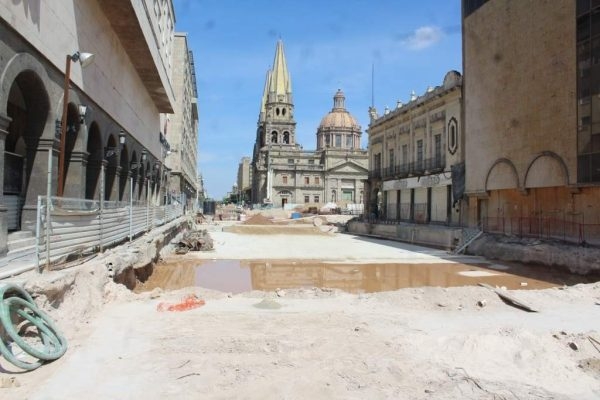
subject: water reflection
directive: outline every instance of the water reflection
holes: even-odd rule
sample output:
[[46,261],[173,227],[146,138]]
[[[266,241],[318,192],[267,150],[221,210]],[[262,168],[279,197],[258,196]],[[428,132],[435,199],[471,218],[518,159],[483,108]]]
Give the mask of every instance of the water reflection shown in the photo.
[[[554,285],[551,283],[533,279],[528,279],[503,272],[490,270],[486,271],[477,266],[471,265],[445,263],[431,264],[334,264],[330,263],[306,264],[295,264],[272,262],[249,262],[251,272],[253,288],[266,291],[274,290],[278,288],[303,287],[320,287],[337,288],[353,293],[387,291],[396,290],[401,288],[431,286],[440,287],[447,287],[473,285],[482,282],[514,289],[523,287],[530,288],[546,288]],[[464,274],[465,271],[483,271],[477,274]],[[521,284],[527,282],[527,287]]]
[[151,290],[157,286],[167,290],[191,286],[197,286],[226,292],[237,293],[253,290],[273,291],[278,288],[292,288],[307,287],[336,288],[353,293],[387,291],[403,288],[428,286],[445,287],[473,285],[483,282],[495,286],[504,286],[510,289],[537,289],[584,282],[586,278],[554,271],[547,268],[494,264],[473,264],[451,263],[423,264],[358,264],[300,261],[268,261],[208,260],[164,263],[156,266],[151,277],[136,289],[138,291]]

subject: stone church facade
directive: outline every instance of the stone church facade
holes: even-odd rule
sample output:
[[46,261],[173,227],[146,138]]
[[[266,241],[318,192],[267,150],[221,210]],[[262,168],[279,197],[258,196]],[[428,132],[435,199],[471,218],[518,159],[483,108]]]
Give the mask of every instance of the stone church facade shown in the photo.
[[368,176],[368,155],[366,150],[360,148],[361,128],[357,121],[345,108],[345,94],[340,90],[335,94],[333,108],[322,120],[316,133],[317,143],[316,150],[312,151],[303,150],[302,146],[296,142],[296,123],[294,119],[294,107],[290,75],[288,71],[281,39],[277,44],[273,66],[267,73],[259,117],[252,163],[252,195],[251,199],[253,204],[272,204],[277,207],[295,204],[320,207],[331,202],[342,208],[349,204],[362,203],[364,195],[364,182]]

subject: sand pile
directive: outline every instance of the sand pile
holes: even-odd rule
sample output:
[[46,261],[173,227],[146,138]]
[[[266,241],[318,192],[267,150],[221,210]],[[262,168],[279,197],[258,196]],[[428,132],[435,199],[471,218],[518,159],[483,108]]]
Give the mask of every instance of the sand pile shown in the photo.
[[248,219],[243,223],[246,225],[270,225],[273,223],[271,219],[266,217],[261,214],[256,214]]

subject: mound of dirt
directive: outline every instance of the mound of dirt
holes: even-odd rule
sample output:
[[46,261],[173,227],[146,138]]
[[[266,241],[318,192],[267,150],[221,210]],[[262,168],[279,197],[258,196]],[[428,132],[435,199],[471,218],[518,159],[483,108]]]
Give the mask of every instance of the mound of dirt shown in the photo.
[[256,214],[248,219],[243,223],[246,225],[270,225],[273,223],[272,220],[266,217],[261,214]]

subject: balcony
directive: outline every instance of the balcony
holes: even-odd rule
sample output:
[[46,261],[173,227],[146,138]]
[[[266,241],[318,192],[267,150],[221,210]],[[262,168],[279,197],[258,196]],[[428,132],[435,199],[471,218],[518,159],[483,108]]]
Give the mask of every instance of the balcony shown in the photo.
[[374,176],[375,171],[370,171],[369,178],[378,178],[382,177],[385,179],[399,179],[411,176],[418,176],[436,173],[443,171],[445,164],[445,155],[441,156],[422,160],[423,161],[412,162],[385,168],[383,170],[378,176]]

